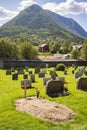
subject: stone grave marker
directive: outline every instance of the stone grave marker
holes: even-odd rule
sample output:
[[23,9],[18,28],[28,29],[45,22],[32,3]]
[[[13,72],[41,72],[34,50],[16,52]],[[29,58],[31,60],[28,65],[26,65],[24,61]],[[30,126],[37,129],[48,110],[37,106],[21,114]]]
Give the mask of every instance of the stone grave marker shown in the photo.
[[24,74],[23,77],[23,79],[28,79],[28,74]]
[[35,75],[34,74],[30,74],[30,79],[32,83],[35,82]]
[[6,75],[11,75],[11,70],[6,70]]
[[51,81],[51,77],[47,78],[45,78],[47,77],[43,78],[43,84],[46,85],[46,84],[50,79]]
[[56,80],[49,80],[46,85],[46,93],[47,95],[52,97],[56,97],[61,94],[62,95],[63,95],[64,87],[64,83],[62,81]]
[[41,73],[41,71],[38,75],[39,78],[41,78],[45,77],[45,73]]
[[81,89],[82,90],[87,91],[87,77],[85,78],[82,77],[78,79],[77,82],[77,89]]
[[12,80],[18,80],[18,73],[14,73],[13,75],[12,73]]
[[40,71],[40,67],[35,67],[35,72],[33,73],[38,74]]

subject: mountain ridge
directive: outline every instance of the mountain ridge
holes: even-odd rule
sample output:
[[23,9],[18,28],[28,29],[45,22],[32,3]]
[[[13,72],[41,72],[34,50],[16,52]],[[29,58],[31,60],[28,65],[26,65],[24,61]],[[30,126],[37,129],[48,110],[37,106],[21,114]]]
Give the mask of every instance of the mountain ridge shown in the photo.
[[82,34],[83,37],[87,37],[87,32],[80,26],[82,25],[79,25],[76,21],[71,18],[68,18],[55,13],[51,11],[47,10],[48,13],[52,15],[55,19],[57,21],[59,22],[57,23],[61,23],[60,26],[67,30],[71,32],[72,30],[72,33],[77,35],[80,36],[82,36],[79,34]]
[[[87,36],[86,35],[87,33],[83,30],[84,33],[86,33],[84,36],[82,35],[81,34],[76,36],[76,33],[78,34],[77,32],[75,33],[71,28],[71,32],[70,29],[71,23],[70,25],[66,24],[66,26],[65,28],[65,23],[63,23],[63,21],[58,22],[58,17],[60,17],[62,19],[71,20],[68,18],[64,18],[64,17],[52,12],[47,10],[43,10],[40,6],[36,5],[33,5],[28,7],[22,11],[15,17],[11,20],[9,21],[1,27],[0,28],[0,37],[7,36],[17,37],[19,34],[24,33],[31,34],[29,33],[35,32],[36,35],[37,31],[42,30],[40,29],[44,30],[42,31],[43,33],[45,29],[50,35],[54,35],[58,37],[64,39],[62,38],[66,39],[71,38],[71,39],[76,38],[76,40],[78,36],[78,39],[82,37],[82,38]],[[68,26],[69,29],[67,29]]]

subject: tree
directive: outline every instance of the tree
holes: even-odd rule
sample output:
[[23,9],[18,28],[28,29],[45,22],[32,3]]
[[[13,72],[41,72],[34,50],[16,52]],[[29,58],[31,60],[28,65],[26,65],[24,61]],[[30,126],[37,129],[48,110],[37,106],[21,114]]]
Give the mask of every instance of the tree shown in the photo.
[[87,39],[85,39],[83,43],[82,50],[81,49],[81,54],[82,58],[86,60],[87,62]]
[[26,43],[21,43],[21,57],[25,59],[31,59],[36,58],[38,53],[37,52],[36,48],[34,46],[33,47],[31,43],[25,42]]
[[75,50],[72,50],[71,55],[72,58],[74,59],[78,59],[79,57],[79,51],[77,49],[73,49]]
[[60,51],[60,42],[58,41],[51,41],[50,44],[50,52],[52,53],[56,53]]
[[14,42],[9,38],[4,38],[0,39],[0,58],[10,58],[8,59],[18,58],[19,54],[18,46],[17,46],[15,42]]
[[62,46],[62,50],[64,54],[66,54],[72,51],[72,47],[73,48],[71,44],[70,40],[65,40]]

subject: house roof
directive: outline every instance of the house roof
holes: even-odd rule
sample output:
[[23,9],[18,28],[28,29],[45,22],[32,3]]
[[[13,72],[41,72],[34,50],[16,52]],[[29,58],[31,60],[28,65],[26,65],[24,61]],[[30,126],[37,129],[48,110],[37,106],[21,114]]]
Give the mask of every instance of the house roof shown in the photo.
[[47,45],[48,47],[48,44],[43,44],[38,47],[43,47]]
[[82,45],[75,45],[74,44],[73,49],[78,49],[82,48]]

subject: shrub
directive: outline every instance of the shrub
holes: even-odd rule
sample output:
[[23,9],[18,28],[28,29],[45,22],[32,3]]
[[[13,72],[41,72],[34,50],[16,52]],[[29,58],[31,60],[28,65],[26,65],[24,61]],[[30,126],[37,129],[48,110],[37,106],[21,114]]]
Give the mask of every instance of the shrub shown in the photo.
[[56,70],[59,71],[64,71],[65,69],[65,65],[61,63],[62,64],[58,64],[56,67]]

